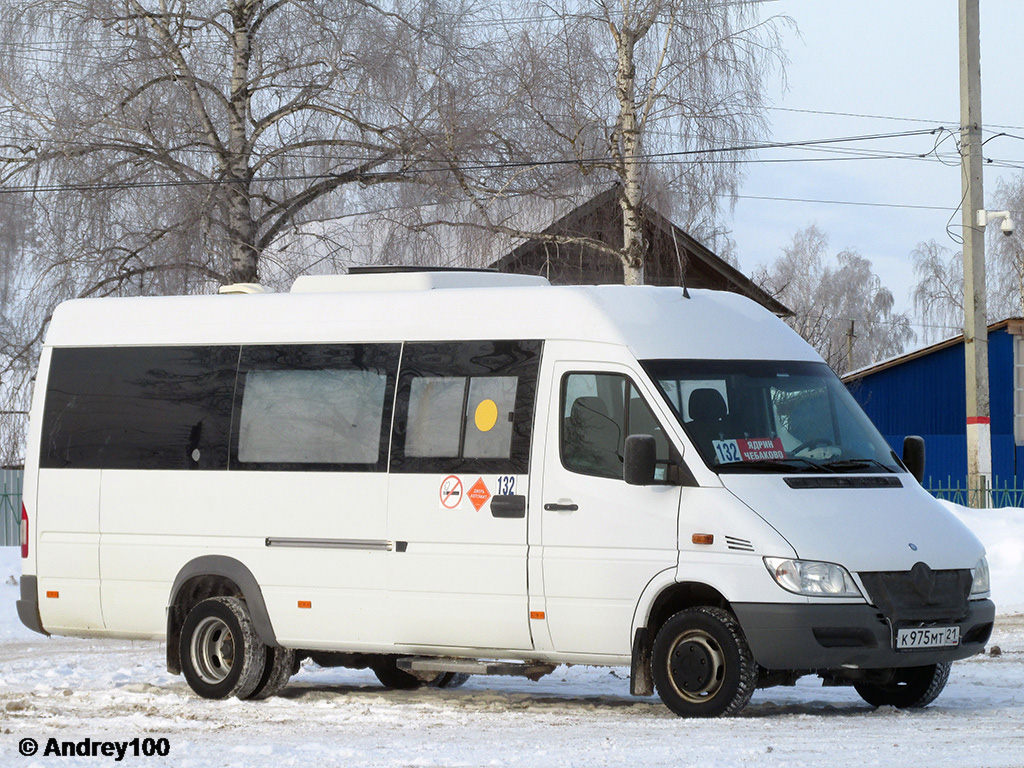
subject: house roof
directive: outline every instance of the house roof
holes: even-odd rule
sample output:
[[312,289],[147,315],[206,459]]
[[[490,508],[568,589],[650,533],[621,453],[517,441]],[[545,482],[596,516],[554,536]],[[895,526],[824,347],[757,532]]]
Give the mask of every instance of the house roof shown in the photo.
[[[794,313],[752,280],[646,203],[643,207],[645,225],[650,229],[663,234],[676,248],[686,254],[683,283],[688,287],[724,289],[747,296],[777,315],[788,316]],[[618,199],[619,187],[614,186],[598,194],[561,217],[543,230],[544,234],[564,234],[586,236],[593,232],[593,222],[619,216]],[[529,239],[490,265],[500,271],[516,271],[516,265],[546,244],[542,239]],[[609,209],[607,216],[594,217],[604,209]]]
[[[959,334],[928,346],[886,359],[847,373],[840,377],[844,383],[848,383],[932,354],[964,343],[964,334]],[[1001,320],[988,325],[988,333],[1007,328],[1013,334],[1024,335],[1024,318],[1015,317]]]

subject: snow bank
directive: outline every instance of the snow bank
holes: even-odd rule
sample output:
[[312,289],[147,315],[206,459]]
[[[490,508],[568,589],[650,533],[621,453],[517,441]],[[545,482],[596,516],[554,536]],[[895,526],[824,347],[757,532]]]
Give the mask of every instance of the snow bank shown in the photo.
[[943,501],[941,503],[957,516],[982,542],[986,548],[990,570],[993,596],[999,614],[1024,613],[1024,508],[972,509]]

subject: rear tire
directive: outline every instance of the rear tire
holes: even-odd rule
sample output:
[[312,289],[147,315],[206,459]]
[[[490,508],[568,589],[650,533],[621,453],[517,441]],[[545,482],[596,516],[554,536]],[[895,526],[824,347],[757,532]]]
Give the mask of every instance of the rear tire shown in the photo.
[[855,683],[854,687],[858,694],[869,704],[875,707],[892,706],[903,709],[923,708],[934,701],[941,693],[947,682],[951,666],[950,661],[921,667],[896,668],[892,671],[892,680],[885,683]]
[[179,645],[179,651],[183,675],[194,692],[203,698],[222,699],[232,696],[247,698],[254,692],[262,679],[266,664],[266,649],[256,631],[243,600],[233,597],[215,597],[203,601],[194,606],[183,623]]
[[677,613],[666,621],[656,635],[652,653],[652,671],[656,689],[665,706],[681,717],[710,717],[735,715],[748,703],[757,682],[758,669],[737,621],[731,613],[716,607],[698,607]]
[[264,671],[256,688],[247,698],[254,700],[266,699],[279,693],[287,684],[295,670],[295,654],[293,650],[281,647],[272,648],[266,646],[266,661]]

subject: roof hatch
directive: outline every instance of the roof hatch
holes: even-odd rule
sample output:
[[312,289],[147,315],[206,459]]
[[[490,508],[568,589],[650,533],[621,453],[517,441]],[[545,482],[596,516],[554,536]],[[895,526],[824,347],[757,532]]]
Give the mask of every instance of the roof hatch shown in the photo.
[[396,266],[352,267],[346,275],[309,275],[297,277],[291,289],[291,293],[321,293],[387,291],[415,291],[458,288],[517,287],[534,287],[550,284],[544,277],[504,273],[483,269]]

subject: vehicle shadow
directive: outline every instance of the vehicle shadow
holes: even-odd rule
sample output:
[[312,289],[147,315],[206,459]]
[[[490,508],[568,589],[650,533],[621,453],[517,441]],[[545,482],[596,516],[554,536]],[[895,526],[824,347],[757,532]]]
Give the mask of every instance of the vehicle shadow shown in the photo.
[[[409,705],[440,706],[480,712],[498,711],[559,710],[569,713],[578,712],[600,713],[605,712],[672,720],[678,719],[655,697],[639,697],[571,692],[556,694],[549,691],[538,692],[501,690],[478,684],[452,690],[445,690],[426,687],[414,690],[399,690],[387,689],[373,683],[325,683],[310,681],[294,681],[277,696],[294,701],[359,701]],[[911,714],[891,707],[876,709],[861,701],[837,702],[812,699],[805,702],[756,700],[743,709],[736,717],[740,719],[759,719],[795,716],[808,716],[832,718],[857,717],[874,714],[906,715]]]

